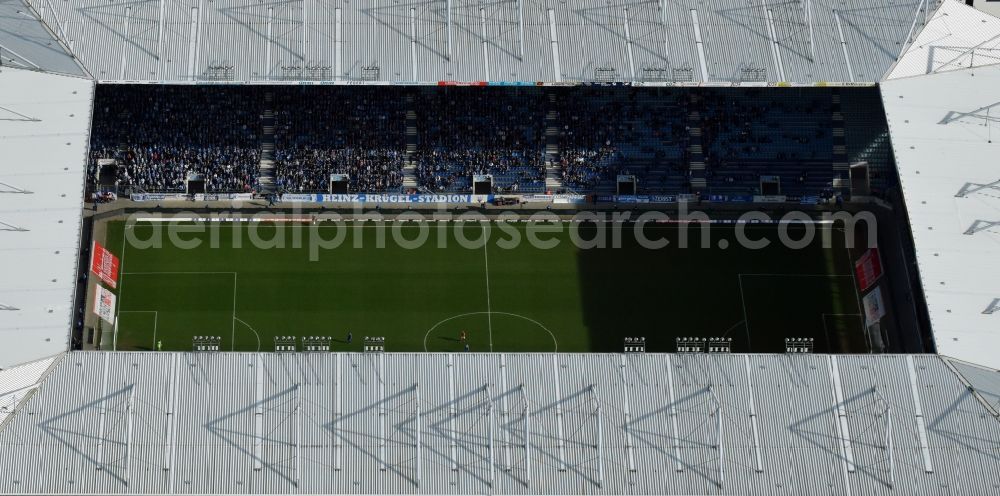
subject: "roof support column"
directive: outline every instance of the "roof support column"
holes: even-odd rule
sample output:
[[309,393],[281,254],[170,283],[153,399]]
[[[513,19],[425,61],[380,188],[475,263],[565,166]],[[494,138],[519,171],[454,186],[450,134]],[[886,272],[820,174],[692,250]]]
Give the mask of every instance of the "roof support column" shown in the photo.
[[452,11],[451,0],[446,0],[447,34],[447,57],[449,61],[452,59]]
[[481,27],[482,47],[486,78],[485,76],[485,81],[490,81],[490,63],[488,49],[488,44],[486,23],[485,10],[484,8],[480,8]]
[[[168,389],[168,402],[166,412],[166,431],[167,447],[164,453],[164,463],[163,470],[168,471],[172,469],[175,450],[176,416],[176,410],[178,383],[179,354],[175,354],[173,361]],[[173,480],[172,474],[170,479]]]
[[695,34],[696,47],[698,53],[702,77],[702,82],[708,82],[708,75],[707,66],[703,42],[702,38],[696,9],[691,9],[690,11],[692,18]]
[[269,7],[268,10],[266,28],[266,41],[267,45],[266,49],[265,66],[263,74],[264,79],[270,79],[271,73],[272,36],[273,22],[273,7]]
[[724,467],[723,444],[722,411],[722,405],[712,386],[709,386],[708,391],[711,395],[716,405],[716,409],[714,413],[716,417],[717,431],[717,450],[719,457],[719,463],[718,467],[719,473],[719,487],[721,488],[724,483]]
[[342,64],[342,47],[343,43],[342,36],[342,8],[335,8],[335,27],[334,50],[334,68],[335,72],[334,76],[334,80],[339,80],[343,77]]
[[340,435],[340,424],[342,417],[342,388],[341,353],[336,354],[336,381],[335,385],[336,389],[336,402],[335,409],[333,413],[334,418],[333,425],[333,433],[335,440],[335,470],[340,471],[342,468],[342,460],[343,442]]
[[296,447],[295,460],[295,476],[294,483],[296,487],[298,487],[301,479],[301,447],[302,443],[301,424],[301,384],[296,384],[295,389],[295,396],[296,394],[294,411],[295,415],[296,434],[295,449]]
[[194,60],[197,49],[198,20],[199,13],[199,9],[197,7],[192,8],[190,29],[189,36],[189,48],[187,74],[187,80],[194,80],[195,62]]
[[379,352],[378,357],[379,406],[378,410],[379,424],[379,456],[380,470],[385,472],[386,468],[386,414],[385,407],[384,354]]
[[449,387],[449,412],[451,436],[450,449],[452,464],[452,471],[458,471],[457,458],[457,435],[455,421],[457,413],[455,406],[454,379],[454,367],[452,354],[448,354],[448,361]]
[[501,396],[502,406],[501,417],[504,435],[504,445],[505,471],[509,472],[512,470],[511,443],[509,423],[508,392],[506,372],[506,365],[505,354],[500,354],[501,380]]
[[627,378],[627,366],[625,354],[622,354],[620,368],[624,399],[624,407],[625,421],[624,426],[626,438],[626,449],[628,461],[628,468],[631,473],[636,471],[634,452],[634,445],[631,430],[632,419],[630,405],[630,397],[629,392],[630,384]]
[[855,472],[855,467],[849,427],[847,420],[847,414],[844,405],[843,393],[840,380],[837,358],[834,356],[829,356],[828,358],[835,402],[836,421],[838,429],[838,433],[841,439],[841,446],[845,461],[847,473],[851,473]]
[[307,58],[307,41],[308,37],[307,33],[308,7],[308,0],[303,0],[303,5],[302,34],[302,55],[303,67]]
[[810,49],[810,60],[813,61],[815,60],[815,45],[813,23],[812,24],[813,18],[811,8],[811,0],[805,0],[806,12],[806,22],[808,26],[809,33]]
[[[123,44],[123,46],[120,57],[120,61],[119,80],[124,80],[125,76],[127,56],[128,44]],[[124,19],[124,31],[123,36],[126,40],[130,39],[131,7],[126,7]]]
[[254,364],[256,370],[255,379],[254,425],[253,448],[254,470],[259,471],[263,469],[262,456],[263,430],[263,366],[260,354],[256,354]]
[[633,45],[630,35],[629,8],[624,8],[625,17],[625,21],[624,25],[627,44],[627,52],[629,64],[631,80],[636,81],[636,76],[634,64]]
[[781,58],[780,51],[773,19],[773,14],[771,9],[767,8],[766,0],[761,0],[765,11],[768,30],[772,44],[771,46],[774,63],[781,81],[786,81],[786,79]]
[[98,441],[98,449],[96,457],[96,470],[102,470],[102,463],[104,448],[104,438],[107,410],[106,401],[107,403],[107,393],[109,374],[110,353],[104,353],[105,357],[103,375],[103,382],[99,412]]
[[668,388],[669,412],[670,420],[672,424],[673,442],[673,446],[676,462],[676,466],[675,471],[682,472],[683,468],[679,446],[679,438],[676,409],[672,375],[672,368],[671,357],[668,353],[666,356],[666,367]]
[[521,393],[524,404],[524,429],[525,451],[526,473],[526,480],[530,485],[531,477],[530,437],[531,430],[530,425],[530,420],[531,410],[529,401],[525,391],[523,383],[520,388]]
[[416,31],[415,8],[411,8],[410,11],[411,43],[411,81],[417,81],[416,41]]
[[414,384],[414,389],[416,397],[416,464],[417,478],[417,485],[419,486],[422,479],[421,434],[421,404],[419,387],[419,383]]
[[839,14],[836,9],[833,12],[842,49],[845,61],[849,74],[850,82],[855,82],[855,77],[848,53],[847,46],[844,36],[840,20]]
[[524,58],[524,27],[523,6],[524,0],[518,0],[518,6],[519,28],[519,49],[520,59],[523,60]]
[[[555,78],[555,82],[562,82],[559,58],[558,43],[554,9],[548,9],[548,15],[550,28],[551,42],[551,46],[554,66]],[[563,465],[563,471],[565,468]]]
[[916,376],[914,361],[912,354],[906,357],[909,378],[914,405],[915,419],[920,447],[926,473],[933,473],[933,466],[929,450],[927,435],[921,401]]
[[180,357],[178,353],[174,358],[172,389],[171,398],[170,396],[171,405],[168,411],[169,416],[168,425],[169,432],[168,441],[169,445],[168,450],[169,455],[167,468],[164,469],[170,471],[169,478],[170,493],[173,494],[176,477],[172,470],[174,466],[176,454],[176,434],[177,430],[176,426],[177,418],[176,414],[178,393],[178,377]]
[[667,0],[659,0],[660,16],[661,28],[663,29],[664,37],[664,56],[666,57],[669,67],[669,54],[670,52],[669,31],[666,24],[666,17]]
[[556,354],[553,354],[554,383],[555,387],[557,424],[560,471],[566,471],[565,452],[563,429],[563,413],[561,403],[559,372],[559,368]]
[[744,355],[745,366],[747,377],[749,414],[751,422],[752,433],[755,458],[755,472],[763,472],[762,459],[760,449],[759,435],[757,418],[755,408],[755,402],[754,383],[752,379],[749,355]]
[[126,451],[126,463],[124,480],[126,487],[130,481],[131,463],[132,443],[134,423],[134,402],[135,386],[133,383],[129,388],[129,396],[127,406],[127,428]]
[[596,416],[597,426],[597,440],[596,447],[598,454],[598,483],[599,487],[603,488],[604,478],[603,449],[603,428],[601,404],[594,385],[592,383],[589,389],[594,408],[592,415]]
[[159,79],[163,79],[163,62],[167,58],[163,56],[163,35],[164,29],[165,7],[165,0],[160,0],[159,17],[158,22],[157,49],[156,55],[157,61],[157,75]]
[[490,486],[492,487],[495,483],[495,427],[496,423],[495,414],[495,405],[490,391],[489,384],[485,384],[484,389],[487,399],[487,420],[489,423],[489,435],[488,442],[490,473]]

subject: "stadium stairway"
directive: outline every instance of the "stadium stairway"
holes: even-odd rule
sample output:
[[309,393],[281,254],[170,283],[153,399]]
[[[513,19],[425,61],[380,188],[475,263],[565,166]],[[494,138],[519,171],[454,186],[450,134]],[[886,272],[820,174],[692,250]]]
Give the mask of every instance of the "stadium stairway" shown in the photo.
[[415,103],[413,94],[408,94],[405,99],[407,107],[406,113],[405,134],[406,158],[405,157],[402,173],[402,185],[405,190],[415,190],[419,188],[419,184],[416,175],[416,167],[417,163],[412,156],[417,152],[418,144],[417,117],[415,110],[413,110]]
[[844,116],[842,111],[841,102],[841,97],[839,89],[834,89],[831,96],[832,102],[832,120],[833,154],[833,177],[842,177],[846,179],[849,174],[849,166],[847,154]]
[[692,192],[700,192],[707,187],[707,182],[705,174],[706,169],[704,155],[700,113],[696,110],[691,110],[688,115],[690,142],[688,150],[690,158],[690,163],[689,167],[691,188]]
[[558,161],[558,157],[560,152],[559,143],[560,124],[558,111],[554,110],[556,106],[556,94],[549,94],[548,96],[551,109],[546,114],[545,121],[546,125],[545,136],[545,157],[546,171],[545,185],[547,191],[559,191],[563,189],[563,184]]
[[276,185],[275,180],[276,174],[274,158],[275,158],[275,126],[274,97],[273,92],[265,92],[264,98],[265,102],[262,118],[262,130],[260,164],[258,182],[260,188],[260,192],[266,194],[272,194],[276,192]]

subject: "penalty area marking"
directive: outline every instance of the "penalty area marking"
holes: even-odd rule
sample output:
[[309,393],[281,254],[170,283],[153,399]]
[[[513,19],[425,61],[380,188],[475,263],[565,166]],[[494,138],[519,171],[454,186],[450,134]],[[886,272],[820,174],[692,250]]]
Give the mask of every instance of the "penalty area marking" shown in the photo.
[[[237,319],[236,314],[237,289],[238,285],[238,272],[229,271],[147,271],[125,272],[121,272],[122,278],[119,284],[123,287],[125,275],[147,275],[211,275],[228,274],[233,276],[233,292],[231,342],[232,350],[235,351],[235,324]],[[114,335],[114,344],[113,349],[116,349],[118,330],[118,326],[116,323]],[[120,299],[118,305],[118,314],[122,313]],[[259,335],[258,338],[258,351],[259,349]],[[243,322],[248,328],[250,326]]]
[[452,320],[475,315],[492,315],[490,314],[504,315],[519,318],[531,322],[548,333],[552,339],[554,344],[554,348],[553,352],[558,352],[558,341],[552,332],[538,321],[518,314],[506,312],[494,311],[481,311],[465,313],[453,316],[440,321],[430,328],[425,334],[423,341],[424,351],[428,353],[427,340],[431,332],[432,332],[441,325]]
[[740,296],[746,332],[747,340],[748,352],[750,352],[752,344],[750,322],[748,317],[745,294],[743,288],[742,277],[822,277],[827,278],[850,277],[854,277],[854,274],[807,274],[785,273],[738,273],[738,279]]

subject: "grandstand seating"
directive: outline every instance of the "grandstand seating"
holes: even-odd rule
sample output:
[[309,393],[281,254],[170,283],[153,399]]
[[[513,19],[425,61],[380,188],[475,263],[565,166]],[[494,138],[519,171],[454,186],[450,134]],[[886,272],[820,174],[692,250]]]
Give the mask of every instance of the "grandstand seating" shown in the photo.
[[349,174],[351,190],[371,192],[398,191],[401,185],[404,154],[404,111],[398,98],[378,87],[344,87],[324,88],[305,87],[301,88],[286,88],[276,93],[276,160],[278,171],[277,185],[280,190],[299,192],[327,192],[330,174]]
[[[473,174],[493,174],[496,192],[538,193],[546,191],[546,177],[557,177],[566,191],[613,195],[619,174],[638,176],[638,194],[697,193],[723,195],[758,195],[761,175],[781,177],[781,193],[794,196],[831,196],[834,177],[845,178],[844,162],[869,161],[876,193],[896,184],[887,130],[877,88],[642,88],[587,86],[546,88],[341,86],[335,87],[287,87],[268,87],[267,115],[274,114],[274,142],[275,184],[279,192],[326,192],[330,173],[349,174],[353,192],[400,192],[406,176],[410,188],[426,192],[469,192]],[[100,87],[94,115],[91,174],[95,172],[97,158],[118,157],[120,164],[119,187],[154,191],[182,191],[186,171],[205,172],[209,191],[248,191],[257,187],[264,94],[258,87],[144,86]]]
[[186,172],[199,172],[205,175],[207,189],[211,191],[252,191],[257,184],[260,147],[259,142],[260,86],[211,87],[155,85],[115,85],[98,87],[95,101],[91,141],[91,161],[87,171],[92,182],[96,177],[96,161],[100,158],[116,158],[120,164],[117,182],[122,189],[133,190],[179,192],[185,189]]
[[570,89],[559,96],[559,111],[564,124],[560,138],[558,159],[563,170],[564,185],[573,190],[601,193],[614,193],[617,174],[630,174],[641,177],[639,193],[678,193],[686,180],[684,154],[690,139],[685,125],[687,100],[679,90],[655,89],[624,92],[609,92],[604,87]]
[[418,179],[422,185],[433,192],[468,191],[472,174],[493,174],[494,186],[501,192],[543,193],[545,176],[543,130],[544,112],[544,93],[535,89],[518,89],[450,87],[446,88],[423,88],[415,100],[416,106],[419,146],[415,157]]

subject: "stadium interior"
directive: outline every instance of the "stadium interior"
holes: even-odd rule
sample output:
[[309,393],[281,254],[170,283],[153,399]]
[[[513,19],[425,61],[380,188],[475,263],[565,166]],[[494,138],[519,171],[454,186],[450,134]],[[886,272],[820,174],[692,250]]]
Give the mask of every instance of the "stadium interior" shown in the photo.
[[0,494],[774,494],[979,495],[1000,492],[1000,326],[1000,234],[996,87],[1000,88],[1000,19],[988,0],[655,0],[374,0],[361,2],[208,0],[0,0],[0,317]]
[[[134,192],[185,192],[187,174],[204,174],[206,193],[329,193],[331,174],[349,176],[351,193],[471,193],[473,175],[491,175],[493,193],[543,193],[616,194],[618,176],[636,176],[638,194],[777,195],[831,198],[849,182],[849,164],[868,163],[872,194],[880,197],[897,185],[886,123],[877,88],[641,88],[609,86],[555,87],[485,87],[279,86],[101,85],[97,89],[88,184],[125,195]],[[97,182],[98,160],[115,159],[119,166],[115,181]],[[762,175],[778,183],[768,194],[761,191]]]

